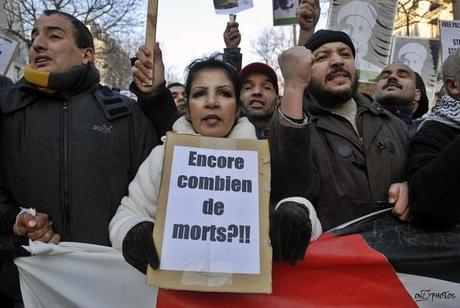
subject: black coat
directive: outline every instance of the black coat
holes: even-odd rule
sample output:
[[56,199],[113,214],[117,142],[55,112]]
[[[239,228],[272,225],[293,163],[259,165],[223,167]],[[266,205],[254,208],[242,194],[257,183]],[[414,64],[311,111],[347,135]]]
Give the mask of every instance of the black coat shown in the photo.
[[23,80],[14,87],[2,93],[0,98],[2,115],[1,122],[1,162],[2,182],[0,186],[0,221],[3,232],[11,232],[13,220],[10,211],[18,212],[18,206],[31,207],[48,214],[53,222],[53,229],[61,235],[61,241],[76,241],[110,246],[108,224],[118,208],[121,198],[127,194],[128,185],[133,178],[139,166],[158,142],[158,138],[150,122],[140,110],[136,102],[126,100],[129,112],[111,120],[107,117],[102,108],[95,98],[95,94],[98,84],[92,84],[84,90],[69,96],[47,95]]
[[408,145],[408,136],[404,123],[395,117],[378,104],[359,94],[354,98],[357,104],[357,124],[360,136],[356,134],[351,124],[345,119],[319,107],[314,101],[304,102],[305,110],[309,115],[308,125],[287,125],[280,120],[279,111],[271,125],[269,138],[272,161],[272,199],[276,201],[289,196],[304,196],[313,203],[324,230],[326,230],[388,206],[388,189],[390,184],[405,181],[405,167]]
[[408,171],[408,179],[410,196],[411,212],[414,216],[429,224],[443,226],[452,225],[460,223],[460,129],[434,121],[426,121],[414,137],[411,143],[411,147],[407,165]]

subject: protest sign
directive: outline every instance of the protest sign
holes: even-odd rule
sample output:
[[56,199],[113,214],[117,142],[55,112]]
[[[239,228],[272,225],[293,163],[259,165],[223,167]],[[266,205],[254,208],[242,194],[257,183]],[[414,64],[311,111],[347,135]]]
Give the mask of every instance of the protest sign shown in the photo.
[[442,62],[444,62],[447,57],[457,49],[459,48],[460,44],[460,20],[440,20],[439,23],[440,34],[442,50]]
[[0,74],[4,76],[7,72],[13,58],[15,50],[16,50],[18,44],[15,40],[11,39],[8,37],[0,34]]
[[299,5],[300,0],[273,0],[273,26],[282,25],[293,25],[297,24],[296,11]]
[[203,291],[224,292],[271,293],[271,262],[272,256],[269,238],[268,208],[270,176],[270,161],[267,141],[226,139],[167,133],[161,185],[154,234],[154,240],[160,259],[160,270],[148,269],[148,282],[164,288]]
[[391,63],[396,62],[401,62],[406,64],[414,71],[420,74],[426,86],[427,96],[430,102],[433,98],[436,90],[437,74],[439,63],[440,45],[440,41],[436,39],[430,39],[415,37],[395,37],[393,43],[393,49],[391,57]]
[[215,10],[216,14],[235,14],[242,11],[253,7],[253,1],[251,0],[213,0]]
[[381,70],[387,65],[390,52],[390,46],[393,28],[398,2],[397,0],[332,0],[330,6],[327,29],[337,30],[346,32],[352,40],[356,51],[355,61],[356,67],[360,72],[360,81],[375,81]]

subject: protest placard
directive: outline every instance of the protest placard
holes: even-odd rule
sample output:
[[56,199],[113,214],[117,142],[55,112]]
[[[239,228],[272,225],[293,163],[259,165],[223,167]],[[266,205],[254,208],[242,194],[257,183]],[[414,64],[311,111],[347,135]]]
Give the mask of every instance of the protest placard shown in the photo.
[[216,14],[235,14],[244,10],[246,10],[253,7],[253,1],[251,0],[213,0],[215,10]]
[[387,65],[390,53],[390,46],[395,18],[398,5],[398,0],[332,0],[330,6],[327,29],[337,30],[346,32],[352,40],[356,51],[355,61],[356,67],[360,72],[360,81],[369,82],[375,82],[378,75],[385,65]]
[[440,34],[442,53],[442,62],[452,53],[459,48],[460,44],[460,20],[440,20],[439,23]]
[[269,239],[268,207],[270,179],[270,161],[267,141],[215,138],[168,133],[165,148],[165,158],[163,164],[163,172],[154,232],[154,240],[160,259],[160,270],[148,269],[148,282],[164,288],[203,291],[224,292],[271,293],[271,264],[272,254]]
[[301,1],[298,0],[273,0],[273,26],[284,25],[293,25],[297,24],[296,11]]
[[0,74],[5,75],[7,72],[13,58],[15,50],[16,50],[18,43],[14,40],[6,36],[0,34]]

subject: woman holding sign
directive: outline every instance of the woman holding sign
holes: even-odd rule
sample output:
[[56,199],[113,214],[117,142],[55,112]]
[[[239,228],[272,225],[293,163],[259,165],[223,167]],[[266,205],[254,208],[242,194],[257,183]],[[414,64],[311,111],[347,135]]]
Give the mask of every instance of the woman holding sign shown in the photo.
[[[212,137],[242,139],[256,139],[255,128],[246,117],[240,117],[240,86],[236,69],[230,65],[222,61],[216,55],[209,58],[196,60],[189,65],[186,83],[186,93],[187,97],[186,114],[177,120],[173,126],[173,130],[178,133],[195,134]],[[164,148],[161,144],[155,148],[139,169],[136,176],[129,186],[129,195],[123,198],[119,207],[109,226],[110,236],[113,247],[122,250],[124,259],[145,274],[147,267],[147,263],[154,268],[159,268],[159,259],[153,243],[152,234],[155,218],[157,197],[159,193],[164,152]]]

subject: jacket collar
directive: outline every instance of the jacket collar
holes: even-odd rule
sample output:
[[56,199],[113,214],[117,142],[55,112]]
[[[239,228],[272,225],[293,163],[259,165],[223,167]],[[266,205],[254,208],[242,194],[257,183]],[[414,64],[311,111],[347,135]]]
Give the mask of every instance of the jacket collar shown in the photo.
[[[360,93],[357,93],[353,98],[357,105],[357,125],[360,132],[361,136],[357,135],[351,125],[348,121],[345,123],[340,116],[334,114],[328,110],[323,108],[309,95],[306,98],[304,95],[304,106],[311,117],[311,121],[317,121],[317,127],[328,130],[347,139],[358,148],[368,148],[370,143],[369,143],[374,137],[380,129],[383,124],[379,121],[363,121],[363,116],[367,114],[389,119],[393,116],[379,104],[377,102],[373,101],[367,96]],[[349,129],[344,129],[344,125],[349,125]]]
[[413,116],[411,107],[407,105],[386,105],[383,107],[395,116],[399,118],[408,126],[412,125],[413,123]]

